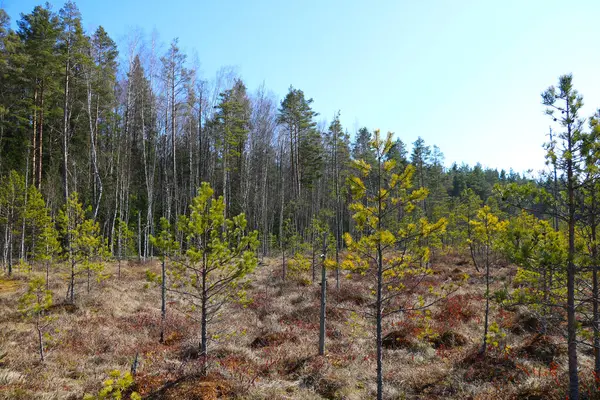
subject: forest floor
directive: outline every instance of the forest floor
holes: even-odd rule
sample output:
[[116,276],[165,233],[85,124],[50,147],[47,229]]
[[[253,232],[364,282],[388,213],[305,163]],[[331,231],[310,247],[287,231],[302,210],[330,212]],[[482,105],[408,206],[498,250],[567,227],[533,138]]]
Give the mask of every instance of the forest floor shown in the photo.
[[[341,289],[336,289],[334,276],[330,274],[326,355],[318,357],[319,306],[320,286],[306,278],[281,282],[281,259],[269,258],[264,260],[253,275],[248,294],[252,301],[249,305],[231,304],[213,326],[208,377],[198,377],[202,360],[198,357],[199,327],[197,320],[177,310],[180,304],[175,297],[168,302],[166,341],[159,344],[160,308],[160,290],[146,282],[146,270],[159,271],[159,263],[124,263],[120,279],[116,277],[115,265],[106,266],[114,272],[109,279],[93,284],[89,294],[82,282],[74,306],[63,303],[67,284],[54,271],[51,280],[55,303],[50,312],[54,317],[47,341],[46,362],[40,363],[33,323],[23,320],[18,310],[18,300],[25,290],[28,273],[17,272],[12,280],[0,275],[0,399],[81,399],[84,393],[97,393],[110,370],[129,371],[137,353],[139,362],[134,387],[144,397],[156,399],[371,399],[375,397],[375,352],[374,325],[361,314],[370,300],[371,290],[364,281],[341,278]],[[563,399],[567,385],[565,344],[561,336],[538,335],[540,320],[523,306],[502,306],[493,301],[490,322],[497,322],[497,332],[486,357],[478,356],[483,334],[484,280],[465,255],[443,254],[433,258],[434,279],[440,281],[458,280],[466,272],[470,277],[459,290],[435,304],[425,318],[417,313],[406,313],[384,322],[384,359],[385,399]],[[508,266],[494,272],[493,292],[500,298],[504,289],[512,289],[515,268]],[[582,392],[592,391],[591,352],[581,348]]]

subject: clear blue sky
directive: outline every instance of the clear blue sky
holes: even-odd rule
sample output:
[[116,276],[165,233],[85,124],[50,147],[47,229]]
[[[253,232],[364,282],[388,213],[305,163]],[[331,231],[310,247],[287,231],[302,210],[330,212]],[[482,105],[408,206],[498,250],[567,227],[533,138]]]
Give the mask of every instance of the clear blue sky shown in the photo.
[[[329,121],[339,108],[344,126],[352,133],[360,126],[392,131],[405,142],[413,142],[419,135],[430,145],[437,144],[446,155],[446,164],[463,162],[519,171],[544,168],[543,144],[551,121],[544,116],[539,94],[563,73],[573,73],[575,85],[584,96],[583,115],[590,115],[600,104],[600,1],[508,0],[405,1],[317,0],[290,1],[176,0],[78,0],[86,29],[91,30],[102,24],[117,42],[122,43],[133,28],[140,28],[149,33],[156,28],[163,43],[179,36],[181,46],[190,56],[197,51],[205,78],[212,78],[220,66],[233,65],[252,91],[263,82],[281,99],[291,84],[314,99],[314,109]],[[0,0],[13,19],[21,12],[30,12],[40,0]],[[52,1],[56,11],[62,6],[63,0]]]

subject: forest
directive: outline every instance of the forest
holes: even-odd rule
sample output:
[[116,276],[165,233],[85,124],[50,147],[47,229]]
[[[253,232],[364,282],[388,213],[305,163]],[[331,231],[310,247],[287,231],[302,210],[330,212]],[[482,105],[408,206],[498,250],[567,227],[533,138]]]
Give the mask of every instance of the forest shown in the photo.
[[600,213],[600,112],[582,116],[583,97],[575,88],[573,75],[564,74],[540,90],[540,112],[546,112],[551,133],[539,132],[546,154],[546,170],[527,174],[463,164],[447,166],[441,149],[419,137],[414,143],[402,142],[402,133],[384,133],[370,126],[351,131],[342,125],[339,112],[327,123],[313,108],[310,94],[292,86],[281,100],[263,86],[251,91],[232,68],[221,68],[214,78],[205,78],[173,39],[160,54],[156,37],[132,34],[127,48],[120,48],[102,27],[87,33],[77,4],[69,0],[56,12],[47,3],[17,17],[0,12],[0,399],[218,399],[600,399],[600,319],[598,278]]

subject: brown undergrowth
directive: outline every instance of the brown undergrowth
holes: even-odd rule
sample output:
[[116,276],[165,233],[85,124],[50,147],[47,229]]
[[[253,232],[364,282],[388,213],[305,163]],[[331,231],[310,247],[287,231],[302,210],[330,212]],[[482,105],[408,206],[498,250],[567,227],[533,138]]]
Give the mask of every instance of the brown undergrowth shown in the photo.
[[[49,312],[55,317],[46,341],[47,357],[43,365],[38,359],[33,326],[22,320],[18,310],[18,300],[24,290],[29,273],[17,272],[15,280],[0,276],[0,399],[79,399],[86,393],[97,393],[110,370],[129,371],[137,354],[138,360],[134,389],[144,397],[151,399],[372,399],[375,392],[375,353],[373,324],[364,313],[372,310],[371,290],[362,276],[346,279],[342,273],[340,290],[336,289],[334,273],[330,273],[326,354],[318,357],[319,302],[320,286],[307,275],[285,282],[279,280],[280,260],[266,258],[253,276],[248,291],[250,304],[229,304],[214,325],[208,360],[204,360],[198,352],[199,326],[195,315],[186,315],[184,303],[175,296],[169,297],[165,341],[160,344],[160,295],[158,289],[145,283],[145,269],[159,270],[158,262],[123,264],[121,279],[116,278],[116,265],[107,265],[113,276],[100,283],[94,283],[89,294],[83,284],[78,286],[76,305],[66,304],[65,266],[55,266],[50,279],[55,301]],[[441,299],[426,313],[399,313],[384,322],[385,399],[563,399],[566,386],[564,342],[560,336],[539,335],[536,318],[520,308],[504,308],[494,302],[490,321],[497,323],[502,339],[482,356],[483,281],[465,255],[439,253],[432,262],[433,275],[427,282],[437,284],[461,280],[465,273],[470,276],[466,284],[447,298]],[[582,351],[584,389],[595,385],[589,374],[590,355]],[[502,288],[515,271],[507,266],[492,290]],[[206,376],[198,375],[205,364],[209,370]]]

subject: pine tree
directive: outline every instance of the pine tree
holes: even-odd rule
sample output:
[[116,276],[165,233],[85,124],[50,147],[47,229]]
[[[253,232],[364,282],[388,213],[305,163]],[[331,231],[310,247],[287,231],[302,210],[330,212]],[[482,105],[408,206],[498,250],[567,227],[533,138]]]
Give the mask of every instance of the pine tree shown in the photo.
[[526,304],[541,315],[542,327],[542,333],[546,334],[555,307],[559,306],[564,291],[562,287],[566,279],[565,270],[567,242],[562,232],[554,230],[553,226],[546,220],[541,220],[524,210],[520,215],[510,220],[506,233],[506,239],[503,247],[507,258],[518,266],[517,272],[514,282],[522,287],[514,292],[516,302]]
[[91,39],[87,61],[83,66],[86,88],[86,106],[89,134],[91,171],[93,176],[92,182],[93,218],[97,218],[103,194],[104,186],[100,175],[99,146],[98,137],[107,129],[106,125],[111,119],[111,114],[114,107],[118,51],[115,43],[101,25],[94,33]]
[[339,256],[342,245],[343,219],[343,197],[344,183],[348,175],[348,168],[350,164],[350,158],[348,140],[347,135],[344,134],[340,119],[339,111],[330,125],[327,139],[329,147],[331,150],[330,163],[332,171],[331,176],[332,184],[330,190],[333,201],[331,207],[334,213],[333,224],[333,229],[335,245],[336,279],[336,288],[340,289],[340,274],[339,267],[340,263]]
[[[359,176],[353,176],[348,180],[355,202],[350,205],[357,228],[363,235],[355,241],[349,233],[344,234],[349,253],[342,265],[351,272],[369,275],[370,282],[375,288],[374,312],[364,311],[375,319],[376,330],[377,368],[377,399],[383,399],[383,375],[382,320],[388,316],[411,309],[421,309],[428,306],[428,302],[424,298],[412,299],[416,287],[408,282],[411,277],[420,277],[433,273],[426,267],[430,249],[421,245],[421,239],[437,235],[444,231],[446,222],[443,218],[432,224],[422,217],[416,224],[410,217],[416,210],[416,205],[427,197],[427,190],[423,188],[412,190],[412,179],[416,169],[412,166],[407,166],[401,174],[393,173],[396,166],[394,159],[386,161],[386,157],[393,145],[391,132],[384,140],[377,129],[370,144],[376,156],[374,168],[363,160],[356,161],[356,168],[361,171],[364,177],[373,176],[376,186],[372,189],[367,187]],[[403,208],[406,216],[403,220],[396,221],[397,208]],[[365,197],[367,205],[363,204]],[[413,281],[420,282],[418,278]]]
[[118,278],[120,279],[121,275],[121,262],[123,257],[127,258],[131,252],[133,244],[134,233],[129,228],[128,224],[124,221],[120,219],[117,219],[116,237],[117,245]]
[[222,191],[226,207],[225,211],[226,215],[236,215],[242,212],[241,202],[243,193],[241,189],[243,183],[241,179],[244,167],[245,151],[245,146],[250,126],[250,103],[246,93],[246,88],[242,81],[238,79],[232,88],[220,94],[220,100],[215,117],[218,125],[220,136],[217,140],[217,144],[220,150],[222,166]]
[[36,250],[36,260],[42,261],[44,263],[46,272],[46,289],[49,289],[50,276],[50,267],[54,261],[54,257],[60,253],[61,249],[60,243],[58,239],[58,232],[54,226],[54,222],[50,219],[45,221],[46,223],[36,241],[36,246],[39,250]]
[[475,218],[469,221],[471,228],[469,234],[469,246],[473,262],[477,271],[484,271],[486,288],[484,295],[485,301],[484,324],[484,331],[481,350],[481,354],[485,354],[487,347],[489,322],[490,300],[490,286],[492,278],[492,269],[498,266],[499,261],[502,256],[502,247],[504,236],[509,221],[501,221],[487,205],[477,211]]
[[40,277],[34,277],[29,281],[27,291],[20,299],[19,310],[25,318],[33,321],[35,327],[38,343],[38,350],[42,363],[44,360],[44,334],[54,318],[46,314],[48,310],[52,305],[53,300],[51,291],[46,289],[44,279]]
[[99,280],[104,278],[102,273],[104,268],[103,262],[109,255],[108,249],[105,240],[100,233],[100,224],[92,219],[85,218],[85,212],[78,196],[77,192],[72,192],[67,202],[60,211],[58,217],[58,223],[63,242],[66,243],[65,256],[70,265],[70,269],[68,291],[69,302],[74,303],[76,278],[84,272],[86,276],[87,286],[87,291],[90,291],[91,278],[94,276]]
[[81,15],[77,7],[73,1],[69,0],[64,5],[59,12],[59,16],[61,31],[59,35],[59,50],[64,71],[63,76],[64,80],[63,85],[63,111],[62,132],[62,163],[63,185],[63,198],[66,203],[70,197],[69,184],[69,145],[73,136],[71,121],[74,114],[75,103],[74,105],[75,89],[79,83],[79,72],[82,65],[86,63],[86,54],[85,50],[89,45],[89,40],[84,34],[81,22]]
[[150,243],[160,252],[161,268],[161,276],[159,277],[149,271],[147,271],[148,280],[159,283],[161,288],[161,326],[159,342],[164,343],[164,338],[166,318],[167,275],[167,268],[166,263],[168,258],[173,256],[180,246],[174,237],[171,226],[166,218],[162,217],[160,221],[160,227],[161,229],[157,237],[150,235]]
[[[291,86],[278,111],[277,121],[287,134],[287,138],[281,142],[281,153],[283,154],[284,144],[289,145],[289,156],[291,180],[287,181],[291,184],[290,203],[294,217],[294,226],[303,231],[310,221],[303,197],[310,193],[310,191],[303,191],[303,186],[310,189],[321,174],[321,170],[323,163],[322,147],[320,134],[316,129],[314,119],[318,114],[311,109],[312,99],[306,99],[303,91],[292,87]],[[281,171],[283,180],[284,172]]]
[[57,42],[60,32],[60,25],[58,17],[47,7],[38,6],[29,14],[23,15],[18,24],[18,34],[24,45],[23,50],[27,57],[24,67],[24,73],[28,84],[29,110],[31,117],[32,127],[30,159],[32,163],[32,179],[34,186],[40,189],[42,184],[44,159],[46,158],[44,152],[44,142],[49,143],[48,135],[44,135],[47,117],[53,112],[51,108],[55,97],[58,93],[60,84],[56,77],[59,73],[61,67],[57,51]]
[[286,255],[290,259],[290,255],[294,253],[297,246],[300,240],[300,237],[297,232],[291,219],[287,218],[283,223],[283,230],[280,236],[279,241],[282,259],[282,280],[286,282],[288,267],[288,262],[286,262]]
[[243,285],[246,276],[253,271],[257,264],[256,250],[258,246],[257,231],[246,233],[246,220],[244,214],[228,218],[224,217],[225,206],[223,197],[214,198],[214,192],[208,183],[203,182],[190,207],[190,217],[181,216],[178,225],[187,240],[188,246],[182,261],[174,264],[173,276],[175,284],[172,290],[183,295],[189,301],[193,308],[200,311],[201,333],[200,352],[205,361],[208,354],[209,324],[225,304],[240,298],[244,294]]
[[583,97],[573,88],[572,75],[564,75],[559,78],[558,87],[550,86],[542,95],[543,104],[547,107],[545,112],[562,127],[563,131],[558,133],[555,143],[548,143],[547,148],[547,158],[557,165],[557,169],[562,176],[561,180],[564,202],[561,214],[561,218],[566,221],[568,246],[567,257],[567,316],[568,346],[569,396],[570,400],[579,400],[579,387],[577,349],[577,339],[575,295],[575,284],[577,273],[575,239],[576,211],[576,200],[577,188],[581,186],[580,175],[583,159],[581,155],[583,138],[582,129],[583,122],[579,117],[579,111],[583,105]]
[[590,132],[586,137],[582,152],[585,159],[585,173],[588,184],[582,187],[583,195],[578,203],[582,203],[578,208],[583,208],[583,217],[580,223],[583,227],[580,231],[580,236],[585,240],[589,259],[587,265],[591,265],[592,275],[592,289],[591,293],[594,358],[594,368],[595,376],[600,376],[600,308],[599,304],[600,298],[600,286],[598,276],[598,267],[600,260],[600,253],[598,247],[600,216],[600,202],[597,195],[600,190],[600,169],[597,164],[600,159],[600,109],[590,118],[589,123]]
[[62,249],[58,240],[58,234],[53,220],[50,215],[50,211],[46,204],[42,195],[35,186],[28,187],[28,200],[25,209],[24,219],[27,232],[27,236],[31,241],[29,254],[32,259],[44,264],[46,272],[46,289],[49,289],[49,279],[50,267],[55,256],[59,254]]

